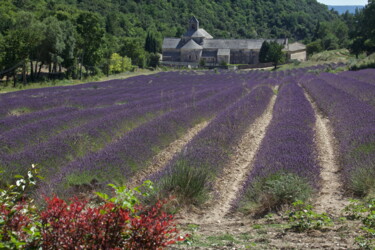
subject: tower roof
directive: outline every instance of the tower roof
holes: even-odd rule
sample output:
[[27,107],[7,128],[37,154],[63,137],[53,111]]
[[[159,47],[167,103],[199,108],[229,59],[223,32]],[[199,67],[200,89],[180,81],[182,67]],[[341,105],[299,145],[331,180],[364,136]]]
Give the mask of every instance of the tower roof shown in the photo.
[[192,16],[189,21],[190,24],[192,22],[199,23],[198,19],[194,16]]
[[182,36],[185,37],[199,38],[203,38],[212,39],[213,38],[208,32],[203,29],[200,29],[196,30],[189,30]]
[[192,39],[184,45],[181,49],[185,50],[184,49],[188,50],[195,49],[197,50],[202,49],[203,49],[203,47],[199,45],[193,40]]

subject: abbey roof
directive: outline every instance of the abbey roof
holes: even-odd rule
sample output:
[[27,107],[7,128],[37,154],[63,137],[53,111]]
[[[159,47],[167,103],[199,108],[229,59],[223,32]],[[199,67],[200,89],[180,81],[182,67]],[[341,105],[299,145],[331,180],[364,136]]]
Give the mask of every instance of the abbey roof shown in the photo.
[[[188,48],[195,49],[200,49],[198,48],[207,49],[237,49],[256,50],[260,50],[263,43],[266,39],[205,39],[201,45],[197,44],[193,39],[189,40],[186,44],[182,44],[182,40],[178,38],[165,38],[163,42],[162,49],[177,49],[181,48],[188,49]],[[276,41],[280,44],[285,44],[287,41],[284,39],[277,39]],[[273,39],[267,39],[267,41],[274,41]]]

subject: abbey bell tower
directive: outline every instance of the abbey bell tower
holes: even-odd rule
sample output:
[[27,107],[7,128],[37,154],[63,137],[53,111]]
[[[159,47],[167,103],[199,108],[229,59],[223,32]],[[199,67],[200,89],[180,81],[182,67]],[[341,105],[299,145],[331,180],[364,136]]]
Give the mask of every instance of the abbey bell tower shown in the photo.
[[193,31],[197,31],[199,28],[199,21],[196,19],[197,18],[193,16],[189,21],[189,30]]

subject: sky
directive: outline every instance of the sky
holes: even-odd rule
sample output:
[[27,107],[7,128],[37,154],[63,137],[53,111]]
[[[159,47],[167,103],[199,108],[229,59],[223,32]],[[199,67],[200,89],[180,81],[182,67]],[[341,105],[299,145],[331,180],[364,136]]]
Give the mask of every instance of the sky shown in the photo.
[[368,2],[368,0],[318,0],[318,2],[328,5],[366,5]]

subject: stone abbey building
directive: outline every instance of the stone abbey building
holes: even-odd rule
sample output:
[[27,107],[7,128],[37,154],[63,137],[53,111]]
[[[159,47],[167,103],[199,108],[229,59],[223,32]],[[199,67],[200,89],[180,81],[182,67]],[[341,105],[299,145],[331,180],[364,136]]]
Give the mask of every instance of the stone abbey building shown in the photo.
[[[196,66],[203,60],[207,66],[215,66],[223,63],[228,64],[259,64],[259,52],[265,39],[215,39],[206,31],[199,27],[199,21],[193,16],[189,21],[189,27],[187,32],[180,38],[164,38],[162,49],[163,58],[162,59],[164,65],[187,65]],[[302,61],[306,60],[306,47],[300,43],[289,44],[287,39],[276,39],[277,42],[284,45],[284,51],[287,52],[289,59],[294,59]],[[266,41],[274,41],[269,39]]]

